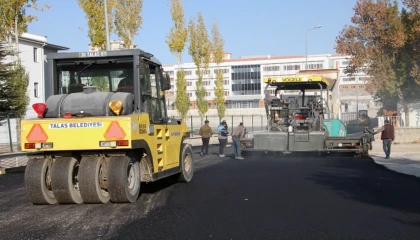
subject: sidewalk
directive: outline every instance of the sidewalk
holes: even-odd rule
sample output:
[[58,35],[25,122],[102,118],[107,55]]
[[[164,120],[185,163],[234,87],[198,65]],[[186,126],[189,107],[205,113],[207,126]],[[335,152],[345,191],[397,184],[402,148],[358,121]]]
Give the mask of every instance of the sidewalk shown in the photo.
[[420,144],[391,144],[391,155],[389,159],[385,159],[385,155],[383,151],[382,142],[381,140],[375,140],[373,143],[373,149],[368,154],[374,159],[375,163],[382,165],[391,170],[401,173],[418,177],[420,177]]

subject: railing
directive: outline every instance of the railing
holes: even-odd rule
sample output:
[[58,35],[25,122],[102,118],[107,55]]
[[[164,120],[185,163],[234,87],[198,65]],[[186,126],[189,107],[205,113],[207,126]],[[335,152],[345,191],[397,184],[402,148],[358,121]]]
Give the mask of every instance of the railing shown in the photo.
[[218,116],[206,116],[202,119],[198,116],[190,116],[185,119],[186,123],[190,130],[192,138],[194,135],[198,136],[199,131],[200,127],[204,125],[204,121],[207,120],[209,121],[209,125],[213,130],[214,134],[218,132],[217,129],[222,120],[225,120],[228,126],[228,132],[232,132],[234,128],[242,122],[247,130],[248,133],[251,133],[266,130],[267,123],[267,119],[265,115],[234,115],[230,116],[226,116],[220,120]]
[[[16,123],[18,122],[17,119],[7,113],[0,113],[0,154],[3,153],[18,152],[18,147],[17,134],[20,130],[20,125]],[[229,132],[232,132],[235,127],[239,125],[240,122],[243,122],[247,130],[247,132],[251,133],[263,130],[265,130],[267,125],[267,119],[265,115],[238,115],[234,116],[227,116],[223,118],[227,123]],[[206,116],[202,119],[198,116],[190,116],[185,119],[185,121],[191,132],[191,137],[198,137],[200,127],[204,124],[204,120],[208,120],[210,125],[216,135],[217,129],[222,119],[217,116]],[[25,116],[25,119],[36,118],[36,116]]]
[[345,112],[347,113],[342,113],[341,116],[341,122],[342,120],[345,124],[351,121],[358,120],[358,113],[356,112]]
[[407,127],[405,123],[405,121],[404,117],[398,116],[381,116],[383,117],[378,117],[378,127],[382,127],[384,125],[384,121],[387,120],[388,120],[390,124],[397,128],[398,127]]
[[[18,151],[18,148],[17,133],[20,132],[20,124],[16,124],[20,121],[11,114],[7,113],[2,112],[4,113],[0,113],[0,154],[3,153],[14,152]],[[24,119],[35,118],[37,117],[35,116],[25,116]]]

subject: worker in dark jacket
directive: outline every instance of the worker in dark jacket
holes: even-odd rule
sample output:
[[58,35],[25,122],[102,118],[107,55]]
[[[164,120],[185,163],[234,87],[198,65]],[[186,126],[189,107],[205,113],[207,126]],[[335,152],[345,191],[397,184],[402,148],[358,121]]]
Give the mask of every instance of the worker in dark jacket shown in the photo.
[[395,127],[390,124],[389,125],[389,120],[385,120],[384,122],[384,126],[381,127],[381,128],[374,132],[374,134],[381,132],[381,139],[383,142],[383,149],[385,153],[387,160],[390,156],[392,140],[393,142],[395,138],[395,133],[394,128]]

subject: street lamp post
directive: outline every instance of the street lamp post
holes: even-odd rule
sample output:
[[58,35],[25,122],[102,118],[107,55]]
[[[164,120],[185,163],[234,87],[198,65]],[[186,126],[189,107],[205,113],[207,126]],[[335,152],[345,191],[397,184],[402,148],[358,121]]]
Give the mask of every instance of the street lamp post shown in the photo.
[[305,69],[306,71],[308,68],[308,63],[307,65],[308,60],[307,45],[307,35],[308,31],[320,28],[322,27],[321,25],[317,25],[317,26],[310,29],[308,29],[306,30],[305,43],[306,54]]

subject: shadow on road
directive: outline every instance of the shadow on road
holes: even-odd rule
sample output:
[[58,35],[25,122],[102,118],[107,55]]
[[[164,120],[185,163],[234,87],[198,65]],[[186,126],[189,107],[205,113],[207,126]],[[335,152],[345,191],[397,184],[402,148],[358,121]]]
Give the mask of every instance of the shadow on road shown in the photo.
[[351,159],[344,159],[338,163],[336,162],[329,164],[327,159],[326,167],[332,171],[318,172],[306,178],[327,188],[338,192],[344,198],[369,204],[406,212],[420,214],[420,180],[416,177],[405,175],[388,170],[384,166],[378,165],[370,158],[355,158]]
[[161,179],[157,181],[148,183],[143,183],[142,181],[141,188],[141,193],[153,194],[162,190],[170,187],[178,182],[178,174],[165,178]]

